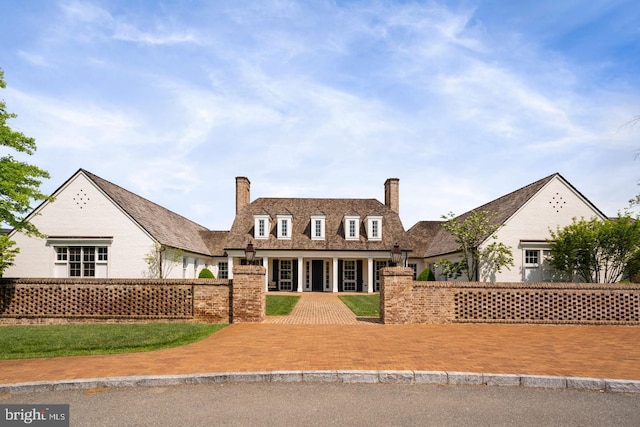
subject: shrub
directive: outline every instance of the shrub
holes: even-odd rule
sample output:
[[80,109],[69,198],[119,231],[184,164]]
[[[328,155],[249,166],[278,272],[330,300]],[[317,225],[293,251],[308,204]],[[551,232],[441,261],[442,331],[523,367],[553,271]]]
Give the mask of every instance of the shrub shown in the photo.
[[215,277],[214,275],[209,269],[205,268],[200,271],[198,278],[206,278],[215,279]]
[[419,275],[417,278],[417,281],[435,281],[435,276],[433,272],[428,268],[425,268]]

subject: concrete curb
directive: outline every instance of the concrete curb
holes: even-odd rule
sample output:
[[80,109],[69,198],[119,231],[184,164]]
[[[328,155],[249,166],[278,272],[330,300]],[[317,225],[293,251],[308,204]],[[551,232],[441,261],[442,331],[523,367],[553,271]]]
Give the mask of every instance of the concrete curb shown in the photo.
[[323,371],[283,371],[237,372],[179,375],[115,377],[104,378],[0,384],[0,394],[13,394],[48,391],[71,390],[84,390],[100,388],[148,387],[216,383],[271,382],[298,383],[302,382],[349,383],[412,384],[467,385],[502,386],[559,389],[573,389],[609,392],[640,393],[640,381],[634,380],[549,376],[498,374],[488,374],[465,372],[384,370],[380,371],[335,370]]

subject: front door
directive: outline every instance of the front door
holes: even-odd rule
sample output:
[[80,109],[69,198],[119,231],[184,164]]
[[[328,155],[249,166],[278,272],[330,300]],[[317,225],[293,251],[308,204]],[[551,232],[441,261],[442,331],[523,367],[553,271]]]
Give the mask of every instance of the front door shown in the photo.
[[317,292],[323,292],[323,269],[324,261],[320,260],[312,260],[312,272],[311,276],[312,284],[312,291]]

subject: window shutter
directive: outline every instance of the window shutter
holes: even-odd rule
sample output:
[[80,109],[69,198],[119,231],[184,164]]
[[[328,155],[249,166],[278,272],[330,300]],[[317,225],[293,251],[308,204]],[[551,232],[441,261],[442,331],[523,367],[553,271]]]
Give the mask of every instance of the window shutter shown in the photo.
[[363,264],[362,260],[357,260],[356,264],[357,274],[357,291],[362,293],[363,289],[363,279],[362,274],[363,268]]

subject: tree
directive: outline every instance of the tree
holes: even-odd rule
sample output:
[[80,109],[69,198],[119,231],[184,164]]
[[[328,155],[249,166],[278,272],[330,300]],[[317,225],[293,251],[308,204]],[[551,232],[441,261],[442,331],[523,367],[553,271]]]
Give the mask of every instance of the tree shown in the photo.
[[[0,224],[6,224],[15,230],[30,235],[44,237],[34,225],[26,220],[26,216],[31,210],[30,203],[34,201],[51,200],[49,196],[42,193],[39,189],[42,179],[49,178],[48,172],[28,163],[17,160],[10,154],[3,154],[0,158]],[[8,149],[28,155],[33,155],[36,149],[35,140],[26,136],[20,132],[14,131],[7,123],[8,119],[17,118],[16,114],[7,112],[5,101],[0,99],[0,146],[4,151]],[[19,248],[13,248],[16,243],[6,237],[0,246],[0,252],[2,260],[0,264],[0,274],[13,263],[13,259]],[[4,72],[0,68],[0,88],[7,88],[4,79]]]
[[150,278],[163,279],[169,276],[174,267],[182,261],[183,251],[175,248],[168,247],[157,242],[156,241],[144,259],[148,265],[147,276]]
[[462,261],[454,261],[443,259],[437,264],[443,268],[443,274],[450,278],[456,278],[466,273],[468,281],[479,280],[481,271],[484,278],[493,278],[496,272],[501,272],[503,267],[513,266],[513,259],[511,248],[500,242],[494,242],[481,248],[481,245],[489,239],[497,239],[496,232],[502,225],[493,221],[495,215],[487,211],[474,211],[463,217],[457,217],[452,212],[441,217],[447,221],[442,224],[443,228],[451,234],[459,245],[459,250],[462,254]]
[[582,219],[578,220],[574,218],[572,224],[555,231],[551,230],[551,239],[549,243],[551,251],[549,262],[558,271],[564,275],[564,279],[571,281],[575,279],[589,283],[614,283],[622,279],[629,271],[630,263],[638,257],[640,250],[640,222],[633,218],[629,213],[618,213],[617,218],[604,220],[593,218],[589,220]]

